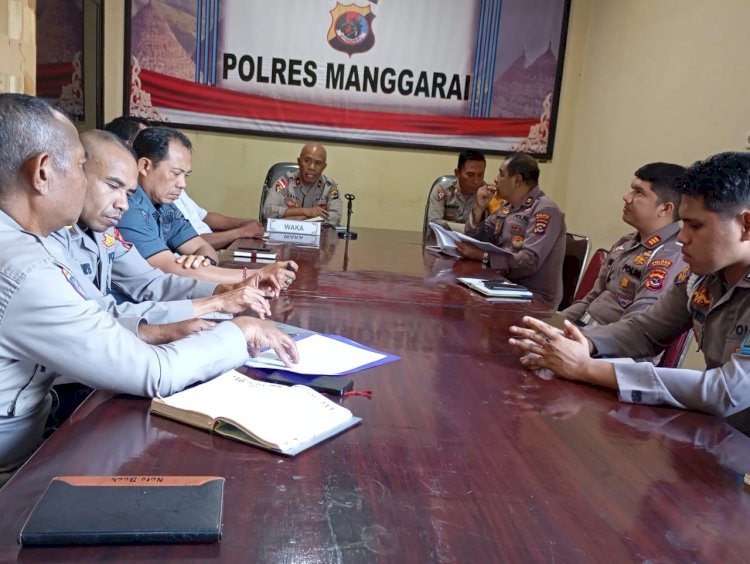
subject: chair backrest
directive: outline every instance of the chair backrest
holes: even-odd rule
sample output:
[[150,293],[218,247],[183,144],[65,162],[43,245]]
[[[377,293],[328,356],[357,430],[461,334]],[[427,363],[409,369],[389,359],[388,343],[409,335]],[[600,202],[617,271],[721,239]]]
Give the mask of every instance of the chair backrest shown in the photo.
[[446,181],[451,180],[455,180],[456,177],[453,175],[444,175],[435,179],[429,189],[425,205],[423,219],[423,245],[425,244],[428,238],[432,233],[431,228],[428,233],[427,216],[429,208],[429,197],[432,191],[437,184]]
[[600,248],[594,252],[580,280],[573,299],[574,302],[583,298],[591,291],[595,284],[602,265],[607,255],[607,250]]
[[686,356],[692,339],[692,329],[688,328],[679,335],[665,350],[657,366],[667,368],[676,368],[680,367]]
[[568,232],[566,235],[566,246],[563,264],[563,294],[561,302],[558,309],[561,310],[569,306],[572,302],[582,274],[587,261],[590,248],[590,241],[589,237]]
[[299,167],[297,163],[291,162],[282,162],[274,164],[270,167],[264,181],[260,198],[260,205],[258,215],[259,221],[264,224],[266,219],[263,212],[264,205],[266,197],[269,191],[280,177],[285,173],[298,170]]

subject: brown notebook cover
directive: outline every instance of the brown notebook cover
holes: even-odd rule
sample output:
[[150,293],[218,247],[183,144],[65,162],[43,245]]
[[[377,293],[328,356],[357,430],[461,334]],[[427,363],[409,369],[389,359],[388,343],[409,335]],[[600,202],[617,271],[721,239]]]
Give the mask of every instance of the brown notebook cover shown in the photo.
[[28,518],[19,535],[19,543],[24,546],[133,544],[186,543],[205,543],[219,541],[221,532],[224,478],[203,476],[64,476],[53,478]]

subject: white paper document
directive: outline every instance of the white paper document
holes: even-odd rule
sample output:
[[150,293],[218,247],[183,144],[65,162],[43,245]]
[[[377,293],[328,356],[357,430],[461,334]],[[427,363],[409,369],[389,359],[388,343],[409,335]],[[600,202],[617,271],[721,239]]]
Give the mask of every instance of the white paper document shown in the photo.
[[459,232],[447,230],[441,226],[435,223],[428,224],[432,229],[436,237],[437,244],[433,246],[426,246],[425,249],[446,254],[457,257],[461,256],[456,249],[456,242],[461,241],[468,242],[489,253],[499,253],[512,254],[511,251],[504,249],[490,243],[480,241]]
[[265,369],[277,369],[300,374],[329,375],[336,375],[351,371],[387,357],[384,354],[367,350],[320,334],[314,334],[296,341],[300,357],[300,362],[292,367],[286,367],[273,350],[268,350],[255,357],[248,360],[244,366]]

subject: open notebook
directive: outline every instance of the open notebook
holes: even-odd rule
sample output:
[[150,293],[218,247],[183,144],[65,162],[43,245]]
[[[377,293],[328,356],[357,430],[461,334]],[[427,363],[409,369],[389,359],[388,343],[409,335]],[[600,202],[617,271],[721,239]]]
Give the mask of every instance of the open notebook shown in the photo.
[[257,381],[232,370],[214,379],[182,391],[165,398],[154,398],[151,403],[150,412],[240,441],[286,455],[294,455],[361,422],[360,418],[354,417],[349,410],[331,401],[319,393],[305,386],[288,386]]

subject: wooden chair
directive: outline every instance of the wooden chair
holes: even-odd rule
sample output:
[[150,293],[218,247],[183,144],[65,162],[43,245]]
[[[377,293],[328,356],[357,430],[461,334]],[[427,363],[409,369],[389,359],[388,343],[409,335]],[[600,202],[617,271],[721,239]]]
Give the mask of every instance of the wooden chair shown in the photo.
[[566,308],[572,303],[584,269],[587,262],[591,244],[589,237],[568,232],[566,235],[566,247],[563,265],[563,294],[561,302],[558,309],[561,310]]
[[298,164],[291,162],[282,162],[274,164],[270,167],[266,176],[262,189],[260,200],[260,205],[258,215],[260,223],[265,223],[266,218],[264,215],[263,210],[266,198],[269,191],[280,177],[285,173],[298,170],[299,168]]

